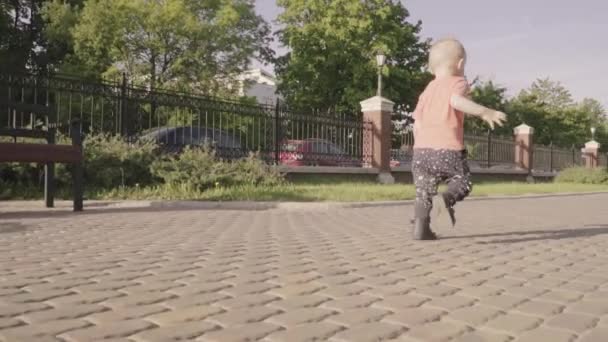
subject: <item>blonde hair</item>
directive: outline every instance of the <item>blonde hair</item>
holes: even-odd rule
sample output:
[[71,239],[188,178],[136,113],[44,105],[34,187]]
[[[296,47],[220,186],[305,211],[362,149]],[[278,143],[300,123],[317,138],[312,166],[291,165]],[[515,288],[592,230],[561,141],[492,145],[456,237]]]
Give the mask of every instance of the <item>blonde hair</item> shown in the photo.
[[446,65],[450,70],[454,71],[457,69],[459,61],[462,59],[466,59],[466,50],[461,42],[454,38],[449,37],[447,38],[443,38],[435,42],[431,47],[429,53],[429,67],[433,73],[439,65]]

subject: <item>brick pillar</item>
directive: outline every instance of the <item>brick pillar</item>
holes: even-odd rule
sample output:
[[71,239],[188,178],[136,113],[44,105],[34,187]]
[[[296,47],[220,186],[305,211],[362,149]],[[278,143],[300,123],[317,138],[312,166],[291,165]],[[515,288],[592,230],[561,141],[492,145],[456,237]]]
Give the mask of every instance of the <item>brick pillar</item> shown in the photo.
[[583,159],[584,161],[585,167],[590,168],[595,168],[599,166],[599,154],[600,144],[595,141],[590,141],[585,144],[585,147],[581,150]]
[[394,102],[379,96],[375,96],[360,103],[362,109],[364,120],[372,123],[372,134],[365,135],[363,142],[364,146],[371,146],[371,166],[379,170],[378,181],[383,184],[390,184],[394,183],[394,179],[391,173],[390,161],[391,155],[391,137],[393,128],[391,118],[393,112]]
[[526,124],[522,124],[514,129],[515,149],[515,159],[514,161],[517,169],[525,170],[531,173],[533,166],[533,137],[534,129]]

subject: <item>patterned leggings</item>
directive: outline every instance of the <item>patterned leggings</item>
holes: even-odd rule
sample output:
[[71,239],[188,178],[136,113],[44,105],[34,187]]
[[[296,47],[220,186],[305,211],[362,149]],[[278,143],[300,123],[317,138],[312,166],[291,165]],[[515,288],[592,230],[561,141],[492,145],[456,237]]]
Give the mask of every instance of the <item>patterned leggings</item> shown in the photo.
[[466,150],[462,151],[427,149],[415,149],[413,157],[412,171],[416,188],[415,217],[420,218],[428,217],[432,208],[432,199],[437,193],[437,189],[440,182],[447,182],[448,186],[447,194],[453,203],[461,201],[469,195],[472,190],[471,176],[466,157],[467,153]]

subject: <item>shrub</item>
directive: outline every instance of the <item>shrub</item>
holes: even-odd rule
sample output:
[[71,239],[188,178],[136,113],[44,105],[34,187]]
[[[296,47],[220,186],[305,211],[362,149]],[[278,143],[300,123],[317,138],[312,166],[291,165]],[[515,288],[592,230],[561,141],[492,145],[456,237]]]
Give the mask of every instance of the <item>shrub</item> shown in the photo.
[[283,179],[281,175],[259,160],[254,154],[245,159],[232,162],[225,162],[217,159],[211,150],[195,148],[186,148],[181,154],[165,158],[152,163],[152,174],[164,180],[165,184],[186,184],[200,191],[204,191],[214,187],[225,187],[243,185],[276,185],[282,183]]
[[567,183],[597,184],[608,184],[608,171],[604,168],[599,168],[591,169],[583,167],[573,167],[562,170],[555,179],[556,182]]
[[[129,142],[119,136],[101,134],[86,136],[84,142],[84,171],[85,183],[88,188],[98,188],[109,189],[123,186],[146,185],[153,184],[155,180],[150,170],[152,163],[157,159],[156,144],[152,142]],[[59,182],[63,184],[71,184],[70,166],[60,165],[57,168],[57,177]]]

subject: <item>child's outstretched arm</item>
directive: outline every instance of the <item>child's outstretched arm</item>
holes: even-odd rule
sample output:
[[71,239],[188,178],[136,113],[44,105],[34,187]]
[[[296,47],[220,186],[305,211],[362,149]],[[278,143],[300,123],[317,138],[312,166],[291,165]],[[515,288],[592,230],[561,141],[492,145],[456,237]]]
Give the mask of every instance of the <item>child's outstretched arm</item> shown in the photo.
[[502,125],[506,119],[506,115],[502,112],[487,108],[474,102],[471,100],[461,95],[457,94],[452,94],[450,102],[452,107],[462,112],[470,115],[477,116],[487,122],[493,130],[495,124],[502,126]]

